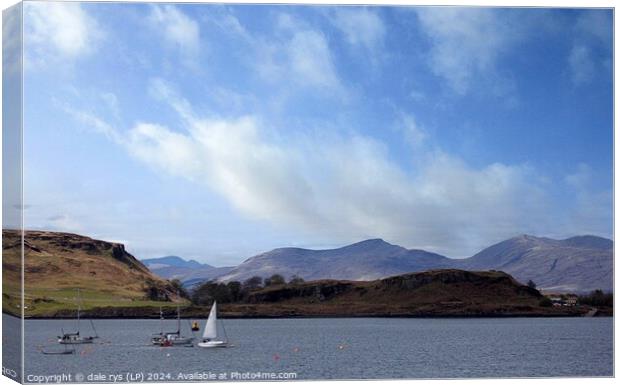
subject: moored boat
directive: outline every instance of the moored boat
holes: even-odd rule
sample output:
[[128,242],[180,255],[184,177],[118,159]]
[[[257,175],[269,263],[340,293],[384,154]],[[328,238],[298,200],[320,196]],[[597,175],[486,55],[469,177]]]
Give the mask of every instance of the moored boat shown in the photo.
[[153,335],[150,342],[154,345],[164,346],[187,345],[191,344],[195,337],[187,337],[181,335],[181,329],[180,308],[181,307],[177,306],[177,330],[173,332],[163,332],[163,313],[160,307],[160,321],[162,326],[160,333]]
[[92,320],[89,320],[92,328],[96,336],[88,336],[84,337],[80,335],[80,321],[81,301],[80,292],[77,288],[77,302],[78,306],[77,311],[77,331],[75,332],[66,333],[62,329],[62,335],[58,337],[58,342],[63,345],[86,344],[93,343],[95,339],[99,338],[93,323]]

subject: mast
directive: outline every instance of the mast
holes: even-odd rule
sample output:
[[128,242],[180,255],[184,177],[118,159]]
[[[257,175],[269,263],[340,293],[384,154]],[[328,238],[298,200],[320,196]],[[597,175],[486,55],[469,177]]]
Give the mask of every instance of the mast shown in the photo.
[[[180,309],[180,304],[177,304],[177,334],[180,338],[181,334],[181,328]],[[180,293],[178,289],[177,291],[177,300],[181,299],[180,298]]]
[[163,335],[163,318],[164,320],[163,314],[162,307],[161,305],[159,310],[160,316],[160,334]]
[[80,312],[81,308],[80,303],[80,291],[78,287],[77,290],[78,304],[77,313],[77,332],[79,335],[80,327]]
[[224,337],[226,342],[228,342],[228,339],[225,327],[224,322],[222,319],[220,322],[222,326],[222,328],[224,332]]

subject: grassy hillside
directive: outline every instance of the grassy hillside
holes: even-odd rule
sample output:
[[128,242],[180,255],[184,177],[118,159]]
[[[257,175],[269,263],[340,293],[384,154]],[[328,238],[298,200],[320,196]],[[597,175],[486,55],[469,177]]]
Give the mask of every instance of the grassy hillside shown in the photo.
[[[122,244],[101,241],[74,234],[37,231],[26,231],[24,237],[25,316],[52,313],[59,309],[76,309],[76,288],[80,288],[83,309],[111,306],[158,306],[162,303],[183,301],[176,296],[176,290],[169,282],[154,275],[140,262],[125,250]],[[17,231],[3,230],[3,311],[15,314],[19,313],[20,257],[21,240]]]
[[[251,291],[236,302],[220,302],[219,311],[221,317],[358,317],[369,316],[392,317],[497,317],[520,316],[582,316],[590,310],[588,306],[558,308],[541,306],[542,295],[536,290],[520,284],[504,272],[471,272],[451,269],[408,274],[372,281],[351,281],[323,280],[292,284],[275,285]],[[136,318],[154,318],[160,316],[158,307],[143,306],[139,307],[98,307],[85,312],[85,316],[97,318],[131,317]],[[204,318],[209,314],[210,306],[194,306],[184,308],[182,316],[192,318]],[[71,312],[66,310],[42,314],[49,317],[71,317]],[[174,315],[174,309],[168,308],[166,312],[170,318]]]

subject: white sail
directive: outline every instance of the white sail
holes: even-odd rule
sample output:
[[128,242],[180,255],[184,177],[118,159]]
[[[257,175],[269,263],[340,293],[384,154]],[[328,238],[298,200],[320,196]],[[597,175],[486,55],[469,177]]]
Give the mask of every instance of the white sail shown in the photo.
[[203,338],[208,339],[213,339],[217,338],[217,306],[215,301],[212,307],[205,327],[203,333]]

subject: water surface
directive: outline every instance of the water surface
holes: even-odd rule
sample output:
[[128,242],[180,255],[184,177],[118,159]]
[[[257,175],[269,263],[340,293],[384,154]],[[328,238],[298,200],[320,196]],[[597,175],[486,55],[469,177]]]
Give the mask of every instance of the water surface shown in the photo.
[[[26,376],[65,373],[102,374],[162,373],[177,381],[179,374],[249,372],[296,373],[298,379],[430,378],[504,377],[577,376],[613,376],[613,318],[526,318],[478,319],[341,318],[335,319],[248,319],[223,320],[227,334],[236,347],[228,349],[208,349],[179,347],[163,348],[148,345],[149,335],[160,330],[159,320],[94,320],[101,339],[99,344],[77,346],[77,355],[41,355],[41,349],[63,349],[54,341],[61,328],[68,332],[76,323],[70,320],[26,320],[25,332]],[[92,332],[87,322],[82,322],[83,336]],[[189,333],[189,321],[183,320],[184,334]],[[175,330],[175,321],[166,322],[168,330]]]

